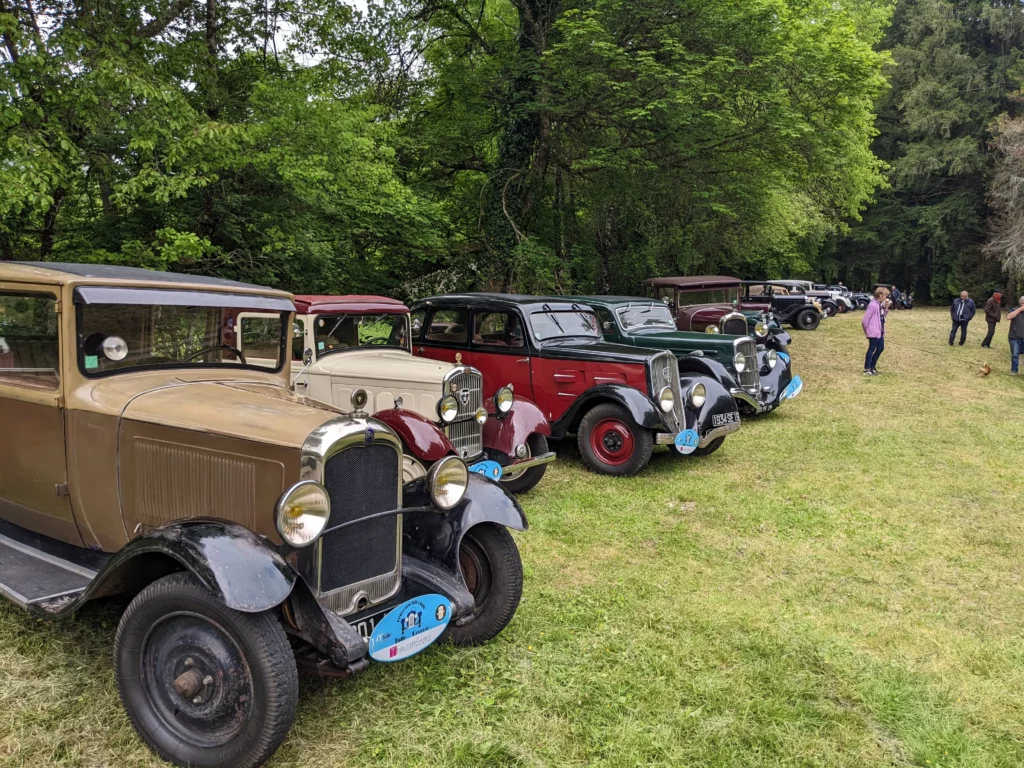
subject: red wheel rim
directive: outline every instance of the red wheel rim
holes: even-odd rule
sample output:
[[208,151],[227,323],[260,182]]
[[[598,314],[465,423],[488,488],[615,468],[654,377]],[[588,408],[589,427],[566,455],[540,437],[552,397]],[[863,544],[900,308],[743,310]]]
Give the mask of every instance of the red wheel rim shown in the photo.
[[634,440],[632,432],[626,424],[616,418],[607,418],[598,422],[590,433],[590,446],[596,457],[603,463],[614,466],[626,463],[633,456],[634,446]]

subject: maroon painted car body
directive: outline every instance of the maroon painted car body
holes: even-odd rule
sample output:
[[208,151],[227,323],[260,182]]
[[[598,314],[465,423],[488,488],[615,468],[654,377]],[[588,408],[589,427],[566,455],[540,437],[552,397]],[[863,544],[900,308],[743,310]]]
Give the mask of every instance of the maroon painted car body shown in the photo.
[[683,276],[652,278],[644,281],[645,296],[663,301],[672,310],[678,331],[688,331],[705,332],[709,326],[713,326],[721,333],[729,335],[748,335],[747,317],[737,311],[741,290],[741,280],[726,276]]

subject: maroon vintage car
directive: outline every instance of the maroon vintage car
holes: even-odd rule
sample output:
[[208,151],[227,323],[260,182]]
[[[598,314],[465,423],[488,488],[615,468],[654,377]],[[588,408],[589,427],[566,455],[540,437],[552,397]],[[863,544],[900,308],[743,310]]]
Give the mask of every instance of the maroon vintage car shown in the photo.
[[645,296],[663,301],[673,312],[678,330],[704,332],[713,326],[717,332],[729,335],[748,335],[748,318],[736,309],[740,298],[741,281],[737,278],[725,276],[684,276],[651,278],[644,282]]

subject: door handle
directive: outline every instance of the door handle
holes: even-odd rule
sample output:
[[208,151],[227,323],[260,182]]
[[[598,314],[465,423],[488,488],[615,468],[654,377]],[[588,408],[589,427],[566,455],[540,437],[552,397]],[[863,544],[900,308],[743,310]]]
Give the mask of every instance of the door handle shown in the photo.
[[530,359],[528,358],[520,358],[515,361],[515,362],[520,363],[529,363]]
[[417,354],[418,354],[422,355],[424,352],[424,347],[420,346],[417,350]]

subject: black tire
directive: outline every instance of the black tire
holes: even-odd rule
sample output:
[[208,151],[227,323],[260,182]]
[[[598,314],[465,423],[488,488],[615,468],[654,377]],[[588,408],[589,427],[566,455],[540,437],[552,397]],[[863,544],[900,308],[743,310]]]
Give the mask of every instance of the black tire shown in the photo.
[[836,301],[836,305],[838,313],[841,314],[845,313],[850,310],[844,302]]
[[[577,441],[582,458],[587,467],[596,473],[617,476],[631,476],[643,469],[649,463],[653,448],[653,436],[650,431],[638,425],[626,409],[616,403],[601,403],[586,413],[580,424],[577,435]],[[629,440],[632,446],[619,463],[611,463],[603,458],[592,445],[591,436],[602,422],[614,421],[623,425],[629,433]]]
[[[547,464],[543,464],[527,470],[514,478],[506,480],[503,478],[500,482],[508,491],[514,494],[521,494],[532,490],[542,479],[547,468]],[[538,456],[548,452],[548,446],[546,437],[538,433],[534,433],[529,436],[526,443],[529,449],[528,456]]]
[[[295,719],[298,691],[298,678],[293,652],[279,620],[272,613],[243,613],[226,607],[189,573],[176,573],[155,581],[138,594],[122,616],[114,642],[114,665],[121,700],[132,724],[145,743],[161,758],[176,765],[194,768],[255,768],[270,758],[285,739]],[[181,693],[174,684],[195,671],[199,694],[193,698],[194,687],[183,684],[187,693]]]
[[859,299],[857,302],[857,308],[860,310],[866,310],[870,302],[865,299]]
[[799,330],[812,331],[816,329],[820,324],[821,316],[815,309],[808,308],[800,311],[794,319],[793,327]]
[[697,448],[692,455],[701,457],[710,455],[719,449],[725,440],[724,436],[714,440],[706,446]]
[[825,316],[830,318],[835,316],[838,312],[838,306],[834,303],[830,301],[821,301],[822,311]]
[[461,627],[451,626],[448,637],[453,644],[466,647],[480,645],[494,638],[507,626],[515,614],[522,596],[523,580],[522,562],[514,540],[506,528],[489,522],[472,527],[463,537],[459,554],[460,567],[468,586],[476,601],[475,620]]

